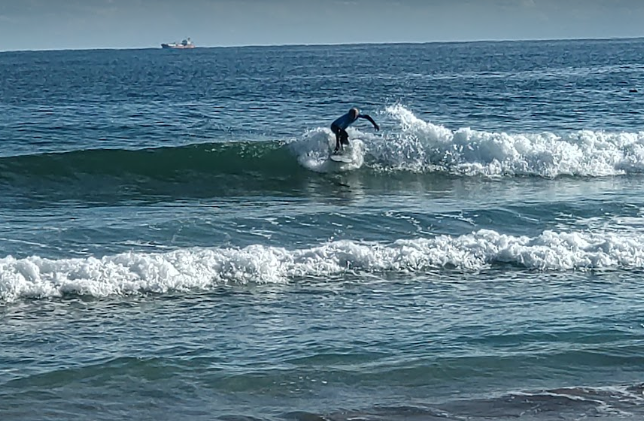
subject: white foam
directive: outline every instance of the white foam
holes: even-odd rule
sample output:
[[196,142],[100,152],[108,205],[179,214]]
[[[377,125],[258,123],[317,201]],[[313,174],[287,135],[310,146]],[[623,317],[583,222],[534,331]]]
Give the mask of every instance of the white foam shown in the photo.
[[386,108],[387,116],[399,126],[387,129],[387,137],[373,137],[366,144],[366,161],[371,167],[383,170],[402,170],[420,172],[431,172],[436,171],[468,175],[500,176],[533,175],[551,178],[563,175],[580,176],[605,176],[644,171],[644,132],[631,133],[627,132],[581,131],[564,134],[557,134],[548,132],[523,134],[517,133],[479,131],[468,128],[454,130],[422,120],[400,104]]
[[449,268],[464,271],[477,271],[495,264],[509,264],[534,270],[557,271],[599,269],[628,269],[644,267],[644,238],[636,234],[614,233],[560,232],[547,231],[535,238],[510,236],[487,230],[480,230],[469,235],[400,240],[387,244],[370,242],[340,241],[328,242],[315,247],[289,250],[284,248],[255,245],[245,248],[219,248],[185,249],[162,253],[127,253],[99,258],[51,260],[36,256],[17,260],[10,256],[0,260],[0,300],[11,301],[26,297],[57,297],[69,293],[98,297],[147,293],[163,293],[169,291],[206,290],[220,284],[277,283],[290,282],[302,277],[340,278],[347,271],[357,274],[386,272],[421,273]]
[[312,171],[323,173],[350,171],[360,168],[363,164],[364,160],[364,143],[359,139],[353,138],[354,131],[349,131],[350,135],[350,146],[346,149],[351,158],[351,162],[347,163],[339,163],[329,159],[330,152],[335,146],[335,137],[329,129],[317,128],[306,133],[303,138],[289,143],[289,147],[296,156],[300,165]]

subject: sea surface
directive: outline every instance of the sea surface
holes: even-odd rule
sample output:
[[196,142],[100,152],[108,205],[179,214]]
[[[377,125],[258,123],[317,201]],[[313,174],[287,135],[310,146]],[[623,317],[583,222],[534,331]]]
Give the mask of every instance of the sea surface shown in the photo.
[[[644,39],[218,48],[16,52],[0,52],[0,420],[211,420],[234,421],[609,420],[644,419]],[[380,132],[362,119],[349,129],[351,163],[341,165],[328,159],[334,141],[329,123],[355,106],[376,119]]]

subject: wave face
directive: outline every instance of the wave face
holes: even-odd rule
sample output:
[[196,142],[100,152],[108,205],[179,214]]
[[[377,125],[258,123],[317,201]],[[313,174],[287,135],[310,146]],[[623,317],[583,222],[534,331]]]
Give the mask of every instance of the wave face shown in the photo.
[[614,269],[644,269],[644,242],[640,236],[614,233],[605,234],[546,232],[535,238],[504,235],[490,230],[480,230],[471,234],[460,236],[440,236],[429,239],[398,240],[390,244],[346,240],[329,242],[315,247],[289,250],[285,248],[257,245],[241,248],[206,248],[182,249],[165,253],[125,253],[112,256],[53,260],[36,256],[20,259],[9,256],[0,260],[0,297],[7,302],[22,298],[44,298],[75,294],[96,297],[145,293],[165,293],[169,291],[206,290],[220,285],[255,283],[284,283],[304,278],[330,278],[356,274],[394,272],[410,274],[420,274],[438,270],[456,270],[466,272],[476,272],[497,265],[510,265],[531,270],[554,271]]
[[141,150],[85,150],[61,153],[8,157],[0,159],[0,177],[5,180],[12,180],[31,177],[50,179],[73,179],[85,176],[126,177],[136,176],[162,180],[176,180],[187,179],[192,175],[215,174],[233,175],[251,173],[263,173],[288,174],[298,170],[298,166],[282,148],[280,143],[261,142],[263,143],[241,142],[221,144],[201,144],[177,147],[157,148]]

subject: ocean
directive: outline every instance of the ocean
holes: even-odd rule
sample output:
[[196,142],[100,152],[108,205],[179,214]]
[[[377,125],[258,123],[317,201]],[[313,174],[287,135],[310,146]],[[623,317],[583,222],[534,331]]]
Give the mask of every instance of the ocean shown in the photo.
[[[640,419],[644,414],[644,39],[215,48],[7,52],[0,53],[0,370],[0,420],[279,420],[308,421],[535,420]],[[351,164],[338,164],[328,159],[335,142],[329,124],[354,106],[375,119],[381,131],[362,119],[349,128]]]

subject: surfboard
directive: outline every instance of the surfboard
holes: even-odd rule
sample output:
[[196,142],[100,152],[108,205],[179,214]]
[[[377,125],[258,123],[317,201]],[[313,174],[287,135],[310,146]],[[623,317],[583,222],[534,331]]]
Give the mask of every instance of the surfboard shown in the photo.
[[352,163],[353,161],[352,157],[348,154],[337,153],[333,153],[330,155],[330,159],[336,162],[347,163]]

